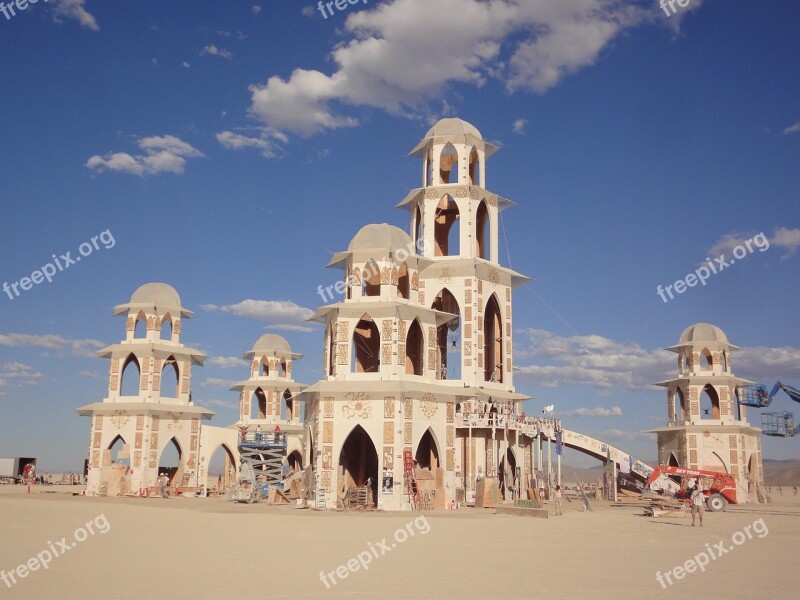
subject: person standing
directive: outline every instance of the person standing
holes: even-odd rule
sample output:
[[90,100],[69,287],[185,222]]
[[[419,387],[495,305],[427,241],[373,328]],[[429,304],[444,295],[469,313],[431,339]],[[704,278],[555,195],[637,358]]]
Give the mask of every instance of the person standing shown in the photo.
[[555,487],[554,495],[556,511],[555,516],[563,516],[562,505],[562,490],[560,484]]
[[160,490],[160,494],[161,498],[166,498],[166,489],[168,480],[166,474],[162,473],[159,477]]
[[692,526],[695,527],[696,516],[699,517],[699,521],[700,527],[703,527],[703,520],[705,505],[705,497],[699,485],[696,483],[690,496],[691,501],[692,521]]

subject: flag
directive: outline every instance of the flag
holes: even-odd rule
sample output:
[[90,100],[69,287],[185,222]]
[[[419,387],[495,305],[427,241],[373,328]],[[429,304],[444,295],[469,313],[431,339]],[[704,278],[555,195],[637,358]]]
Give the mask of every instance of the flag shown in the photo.
[[554,410],[554,405],[547,405],[549,406],[545,406],[542,410],[542,413],[552,413]]

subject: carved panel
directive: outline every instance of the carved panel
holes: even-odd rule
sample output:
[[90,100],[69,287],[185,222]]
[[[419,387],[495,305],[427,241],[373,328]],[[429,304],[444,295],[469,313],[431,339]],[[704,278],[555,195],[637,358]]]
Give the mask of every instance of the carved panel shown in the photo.
[[483,300],[482,298],[478,298],[477,307],[478,313],[481,314],[483,313]]
[[135,447],[136,449],[140,449],[142,448],[143,440],[143,432],[136,432],[135,437]]
[[438,404],[436,401],[436,397],[432,394],[425,394],[420,402],[420,409],[423,415],[429,420],[437,413],[438,409]]
[[[187,466],[191,469],[195,469],[197,465],[197,456],[196,452],[191,452],[189,456],[189,458],[187,462]],[[186,477],[186,473],[184,476]]]
[[382,339],[387,340],[392,340],[392,335],[393,321],[388,319],[382,321]]
[[95,448],[99,448],[101,444],[101,440],[102,434],[99,432],[95,432],[93,436],[93,440],[92,447]]
[[404,340],[406,339],[407,331],[407,324],[404,320],[400,320],[399,323],[399,338],[400,340]]
[[464,341],[464,352],[465,356],[471,356],[472,354],[472,342],[470,341]]
[[411,278],[411,289],[415,291],[419,290],[419,277],[418,272],[414,271]]
[[334,408],[333,397],[325,397],[323,403],[323,418],[333,418],[334,414]]
[[418,294],[418,300],[419,304],[425,304],[425,292],[423,291],[419,291]]
[[333,446],[323,446],[322,461],[322,468],[325,470],[331,470],[333,467],[332,461],[333,451]]
[[321,484],[324,491],[329,494],[332,493],[332,475],[330,471],[323,471],[321,478]]
[[479,279],[477,281],[477,291],[480,295],[481,294],[483,290],[482,281],[483,280]]
[[118,388],[118,375],[112,375],[110,378],[109,390],[112,391],[116,391]]
[[690,462],[692,466],[692,468],[696,468],[697,464],[697,450],[690,450]]
[[446,426],[446,446],[451,447],[454,445],[454,438],[455,426]]
[[151,433],[150,438],[150,448],[155,449],[159,448],[158,447],[158,440],[159,434],[157,433]]
[[156,415],[152,417],[152,431],[157,432],[159,429],[160,421],[160,417]]
[[[428,369],[432,370],[436,369],[436,354],[437,354],[435,349],[428,350],[428,363],[427,361]],[[423,368],[424,370],[424,365]]]
[[472,291],[471,289],[467,289],[464,293],[465,293],[465,304],[471,304],[472,302]]
[[470,322],[472,321],[473,317],[472,307],[471,306],[467,306],[466,308],[465,306],[465,321]]
[[391,344],[383,344],[382,346],[381,363],[386,365],[391,364],[392,360],[392,348]]
[[394,421],[385,421],[383,429],[383,444],[394,444]]
[[91,454],[91,463],[92,467],[96,468],[99,467],[100,455],[100,451],[98,450],[94,450]]
[[385,446],[383,449],[383,469],[388,470],[392,470],[394,466],[394,451],[393,446]]
[[407,421],[404,425],[404,444],[409,447],[412,443],[412,423]]
[[338,323],[336,328],[337,332],[337,341],[342,342],[349,342],[349,323],[346,321],[342,321]]
[[347,344],[339,344],[337,354],[337,365],[348,365],[348,348]]
[[180,334],[181,330],[181,321],[180,319],[176,319],[173,323],[173,333],[176,334]]
[[394,267],[391,272],[391,284],[396,286],[398,283],[398,278],[399,274],[398,269],[397,267]]
[[157,451],[155,450],[151,450],[149,454],[149,468],[153,469],[158,467],[157,466]]
[[697,440],[696,435],[689,435],[689,447],[692,448],[697,448]]
[[141,374],[140,381],[140,390],[146,390],[148,385],[148,375],[145,371]]
[[127,320],[126,329],[128,331],[134,331],[135,329],[135,321],[133,317],[129,317]]
[[410,398],[406,398],[404,401],[404,415],[405,419],[413,419],[413,400]]
[[735,450],[730,450],[730,461],[731,465],[737,463],[737,451]]
[[136,468],[142,467],[141,466],[142,451],[135,451],[134,454],[133,467]]
[[323,443],[327,443],[332,444],[333,442],[333,422],[329,421],[325,421],[323,424]]
[[447,405],[447,416],[446,414],[447,423],[453,423],[454,421],[455,407],[455,403],[453,402],[448,402]]
[[509,302],[511,301],[511,290],[510,288],[506,288],[506,301]]
[[344,416],[348,419],[355,417],[365,419],[371,416],[372,407],[370,401],[369,394],[365,392],[348,392],[345,396],[349,400],[341,406]]
[[395,409],[395,398],[392,396],[384,398],[384,418],[393,418]]
[[405,365],[405,345],[404,343],[400,343],[399,345],[398,343],[398,364],[401,365]]
[[152,389],[157,392],[160,391],[160,384],[161,376],[157,374],[156,374],[154,375],[153,376],[153,382]]
[[383,267],[382,271],[381,272],[380,283],[383,284],[389,284],[390,282],[391,275],[390,271],[387,267]]
[[735,435],[729,435],[729,444],[730,448],[735,449],[737,448],[737,436]]

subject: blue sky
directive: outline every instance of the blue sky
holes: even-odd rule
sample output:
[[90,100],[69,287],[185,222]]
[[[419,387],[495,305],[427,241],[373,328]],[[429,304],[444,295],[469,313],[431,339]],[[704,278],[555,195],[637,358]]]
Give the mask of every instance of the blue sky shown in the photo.
[[[338,273],[323,266],[367,222],[388,222],[407,229],[407,214],[393,206],[421,182],[419,161],[406,155],[438,117],[461,116],[503,148],[487,163],[487,187],[518,204],[502,216],[501,261],[534,279],[515,296],[516,389],[534,396],[529,413],[553,403],[567,426],[606,439],[650,460],[656,456],[655,440],[643,430],[666,423],[666,393],[650,384],[674,374],[675,356],[658,349],[672,345],[686,326],[703,320],[720,326],[743,351],[734,356],[735,373],[770,385],[777,379],[800,387],[800,322],[797,317],[800,228],[800,43],[796,34],[797,2],[694,1],[669,18],[654,1],[598,0],[395,0],[359,2],[324,18],[314,4],[286,0],[217,3],[169,2],[102,3],[96,0],[49,0],[0,17],[0,201],[0,284],[18,282],[57,256],[98,238],[82,260],[12,299],[0,292],[0,455],[34,455],[46,470],[79,469],[86,454],[89,426],[73,409],[104,397],[108,365],[92,352],[124,337],[124,320],[110,313],[144,282],[163,281],[175,286],[194,318],[185,324],[182,341],[209,354],[206,368],[193,370],[194,399],[216,410],[215,425],[235,421],[237,398],[227,384],[245,378],[248,365],[238,359],[265,330],[283,334],[305,358],[296,364],[295,378],[312,384],[321,374],[322,330],[304,321],[321,301],[316,288],[334,283]],[[726,254],[761,232],[770,243],[665,303],[655,291],[695,271],[706,258]],[[800,440],[763,440],[766,458],[797,458]],[[789,398],[781,394],[771,408],[791,411]],[[589,465],[579,455],[567,453],[567,462]]]

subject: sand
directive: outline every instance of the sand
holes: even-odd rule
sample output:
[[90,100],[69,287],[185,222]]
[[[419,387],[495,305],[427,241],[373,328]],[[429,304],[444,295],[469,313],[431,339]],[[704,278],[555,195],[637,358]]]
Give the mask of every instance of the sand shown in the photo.
[[[565,516],[546,520],[494,515],[492,510],[461,510],[421,513],[338,513],[230,503],[217,499],[136,499],[73,497],[65,486],[35,488],[29,496],[21,486],[0,487],[0,512],[3,522],[0,568],[9,572],[51,546],[63,554],[9,587],[0,580],[0,598],[129,598],[133,599],[336,598],[394,599],[407,598],[659,598],[663,597],[722,598],[794,597],[800,583],[800,573],[794,563],[800,540],[800,497],[784,495],[768,506],[746,505],[731,507],[724,513],[706,513],[705,528],[691,528],[689,519],[657,519],[642,517],[639,507],[594,503],[594,512],[582,513],[577,502],[565,503]],[[656,580],[656,571],[667,572],[721,541],[732,548],[732,536],[750,524],[752,539],[738,533],[741,545],[711,561],[705,570],[687,574],[664,589]],[[364,561],[371,555],[371,564],[325,586],[319,572],[332,572],[361,553]],[[73,532],[92,521],[95,534],[77,542]],[[415,532],[399,544],[398,528]],[[760,526],[751,527],[760,518],[769,532],[759,537]],[[59,551],[62,537],[71,548]],[[387,551],[378,544],[385,537]]]

